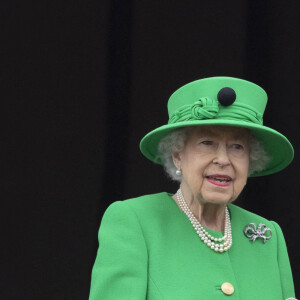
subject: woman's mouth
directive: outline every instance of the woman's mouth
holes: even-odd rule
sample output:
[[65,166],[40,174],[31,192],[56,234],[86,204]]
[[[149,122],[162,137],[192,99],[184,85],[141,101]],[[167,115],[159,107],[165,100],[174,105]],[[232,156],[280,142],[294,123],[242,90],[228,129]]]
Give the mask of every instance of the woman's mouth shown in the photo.
[[213,175],[206,176],[206,179],[211,183],[215,185],[225,187],[230,185],[232,181],[232,178],[230,176],[226,175],[217,174],[213,174]]

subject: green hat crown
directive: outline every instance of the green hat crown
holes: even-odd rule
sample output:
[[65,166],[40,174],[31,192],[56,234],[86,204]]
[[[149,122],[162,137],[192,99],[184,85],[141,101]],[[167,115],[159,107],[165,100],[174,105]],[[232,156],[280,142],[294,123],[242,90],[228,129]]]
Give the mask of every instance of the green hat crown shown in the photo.
[[168,102],[169,124],[190,120],[217,119],[230,120],[237,120],[259,124],[263,124],[263,115],[267,102],[267,94],[262,88],[255,84],[244,80],[227,77],[214,77],[195,81],[185,85],[172,94]]

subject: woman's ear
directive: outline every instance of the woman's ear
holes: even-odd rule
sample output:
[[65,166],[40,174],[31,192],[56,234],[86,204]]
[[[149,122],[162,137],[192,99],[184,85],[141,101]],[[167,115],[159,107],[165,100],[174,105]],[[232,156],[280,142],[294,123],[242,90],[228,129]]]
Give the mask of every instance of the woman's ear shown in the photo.
[[173,162],[176,168],[179,170],[181,169],[181,157],[179,152],[173,152],[172,154]]

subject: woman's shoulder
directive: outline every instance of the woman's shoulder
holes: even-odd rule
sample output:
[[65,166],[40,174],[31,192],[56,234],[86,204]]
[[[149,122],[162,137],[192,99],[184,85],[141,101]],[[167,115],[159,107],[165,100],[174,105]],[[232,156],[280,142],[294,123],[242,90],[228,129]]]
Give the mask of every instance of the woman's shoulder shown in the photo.
[[127,199],[122,201],[123,203],[134,206],[146,206],[144,205],[151,206],[156,205],[170,198],[172,195],[166,192],[159,192],[161,193],[149,194],[140,196],[133,198]]
[[255,213],[249,211],[234,204],[230,204],[229,207],[230,213],[232,218],[233,218],[240,223],[248,224],[253,223],[257,226],[259,226],[259,224],[263,224],[268,227],[280,233],[281,233],[281,231],[280,227],[275,221],[271,220],[268,219]]
[[231,214],[235,216],[239,216],[240,218],[247,219],[251,219],[257,221],[269,222],[269,220],[265,218],[264,217],[252,212],[238,206],[234,204],[229,204],[229,209]]
[[162,193],[150,194],[128,199],[114,202],[107,208],[106,213],[112,211],[119,211],[126,214],[126,211],[132,211],[138,214],[143,214],[143,213],[147,214],[158,213],[165,210],[166,206],[170,205],[172,195],[166,192],[160,192]]

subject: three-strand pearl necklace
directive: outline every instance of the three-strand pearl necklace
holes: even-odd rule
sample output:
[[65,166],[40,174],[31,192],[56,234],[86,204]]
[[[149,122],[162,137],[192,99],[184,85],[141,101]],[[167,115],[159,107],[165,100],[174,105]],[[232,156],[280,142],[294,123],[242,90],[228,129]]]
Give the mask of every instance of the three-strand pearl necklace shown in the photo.
[[214,237],[208,233],[196,218],[188,206],[183,196],[180,187],[177,193],[177,198],[179,206],[184,213],[186,214],[193,226],[196,232],[201,239],[208,247],[216,252],[220,252],[221,253],[227,251],[232,245],[232,238],[230,218],[227,206],[225,212],[225,222],[224,235],[222,238],[218,238]]

